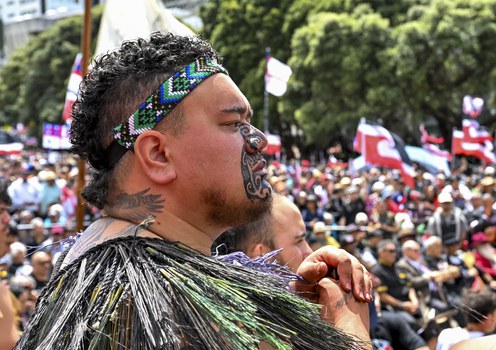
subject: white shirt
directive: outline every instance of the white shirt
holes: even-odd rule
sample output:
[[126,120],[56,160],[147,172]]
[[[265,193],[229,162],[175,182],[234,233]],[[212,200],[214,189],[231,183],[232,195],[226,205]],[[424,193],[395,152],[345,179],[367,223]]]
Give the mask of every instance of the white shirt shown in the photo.
[[449,350],[453,346],[459,342],[464,340],[476,338],[486,335],[482,332],[476,331],[469,331],[464,328],[457,327],[455,328],[451,328],[445,329],[439,334],[438,341],[436,346],[436,350]]

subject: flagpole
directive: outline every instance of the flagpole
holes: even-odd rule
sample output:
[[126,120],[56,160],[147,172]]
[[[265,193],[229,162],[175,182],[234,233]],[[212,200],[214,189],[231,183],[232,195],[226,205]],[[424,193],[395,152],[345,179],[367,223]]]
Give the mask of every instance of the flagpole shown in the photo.
[[[91,40],[91,0],[85,0],[84,18],[81,42],[82,59],[81,66],[83,79],[87,73],[89,64],[89,59]],[[76,211],[76,228],[78,232],[84,230],[84,221],[85,205],[81,196],[81,193],[85,185],[85,180],[86,162],[79,157],[78,164],[77,193],[78,201]]]
[[[263,123],[264,131],[267,135],[269,132],[269,94],[266,88],[265,84],[265,76],[264,78],[264,119]],[[266,67],[265,71],[267,74],[267,68],[268,60],[270,56],[270,49],[268,46],[266,49]]]
[[451,151],[452,159],[450,169],[451,167],[450,171],[453,172],[455,166],[456,156],[454,150],[454,143],[455,127],[452,127],[452,140]]

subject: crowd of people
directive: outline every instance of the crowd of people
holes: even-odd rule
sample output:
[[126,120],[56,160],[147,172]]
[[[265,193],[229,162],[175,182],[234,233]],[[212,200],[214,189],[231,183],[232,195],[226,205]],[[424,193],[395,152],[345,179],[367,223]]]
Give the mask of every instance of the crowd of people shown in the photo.
[[[285,244],[267,245],[265,250],[258,247],[258,256],[280,247],[284,250],[274,257],[295,271],[304,258],[320,247],[328,245],[341,248],[353,255],[373,274],[375,291],[374,320],[381,320],[372,325],[372,336],[393,345],[394,349],[428,346],[433,349],[448,349],[447,345],[460,340],[494,332],[496,276],[496,217],[494,167],[477,167],[470,176],[460,173],[449,176],[428,173],[418,168],[415,188],[407,188],[395,170],[372,167],[358,174],[351,175],[346,168],[337,168],[329,164],[311,164],[307,161],[284,164],[273,160],[269,165],[269,180],[274,191],[288,200],[294,206],[279,216],[279,223],[286,222],[280,237],[289,234],[292,214],[301,219],[302,225],[290,242],[306,242],[308,248],[299,256]],[[16,327],[21,333],[28,321],[40,292],[50,279],[50,274],[59,256],[67,247],[67,239],[75,235],[76,189],[77,164],[72,156],[64,155],[54,163],[43,162],[47,157],[46,153],[27,153],[21,157],[3,158],[2,171],[3,184],[11,202],[6,208],[9,212],[7,249],[0,260],[3,280],[8,281],[16,306]],[[389,324],[405,323],[424,340],[419,340],[415,335],[395,337]],[[99,211],[88,208],[86,219],[89,223],[100,216]],[[259,227],[256,223],[249,236],[255,237]],[[411,345],[404,346],[399,339],[409,339]],[[214,253],[222,252],[222,247],[214,247]],[[241,245],[237,250],[251,251]]]
[[[346,168],[333,166],[331,162],[324,164],[312,164],[305,161],[283,164],[275,160],[270,166],[270,180],[275,192],[287,198],[297,206],[302,217],[306,242],[314,249],[327,245],[340,247],[356,257],[372,273],[375,290],[375,312],[379,319],[393,317],[400,322],[408,324],[413,331],[421,335],[426,345],[433,349],[447,349],[457,341],[495,332],[496,310],[496,237],[495,170],[493,166],[479,165],[449,174],[431,174],[417,167],[415,188],[407,188],[397,170],[370,167],[360,173],[350,174]],[[378,326],[376,339],[385,338],[395,349],[420,348],[401,344],[401,338],[388,336]],[[450,331],[457,333],[457,337],[445,336]],[[474,319],[479,320],[474,334]]]
[[[443,344],[494,332],[496,276],[496,217],[494,170],[492,166],[476,168],[470,176],[460,173],[449,176],[428,173],[418,168],[415,188],[407,188],[395,170],[372,167],[358,174],[351,175],[346,168],[337,168],[329,164],[311,164],[307,161],[284,164],[273,160],[269,165],[269,180],[274,191],[291,202],[295,209],[280,215],[279,222],[287,222],[296,210],[304,225],[296,234],[296,241],[308,243],[308,249],[299,257],[286,245],[276,258],[294,270],[314,250],[327,245],[342,248],[356,257],[373,274],[375,291],[375,318],[382,321],[372,325],[372,335],[393,345],[395,349],[407,348],[384,326],[389,318],[409,325],[412,330],[422,335],[423,341],[416,340],[415,349],[429,344],[432,349],[449,349]],[[0,260],[3,279],[8,281],[15,300],[17,329],[22,332],[34,309],[37,297],[50,278],[50,273],[59,256],[67,247],[67,239],[75,235],[76,189],[77,164],[72,156],[64,155],[53,164],[46,162],[47,153],[27,153],[21,157],[3,158],[2,171],[3,184],[12,204],[5,208],[9,211],[7,249]],[[99,211],[88,208],[86,219],[89,223],[100,216]],[[267,249],[259,251],[258,256],[280,247],[268,245]],[[478,320],[476,332],[472,332],[474,319]],[[287,224],[282,234],[287,234],[290,230]],[[483,294],[472,294],[480,291],[491,291]],[[256,236],[256,228],[249,234]]]

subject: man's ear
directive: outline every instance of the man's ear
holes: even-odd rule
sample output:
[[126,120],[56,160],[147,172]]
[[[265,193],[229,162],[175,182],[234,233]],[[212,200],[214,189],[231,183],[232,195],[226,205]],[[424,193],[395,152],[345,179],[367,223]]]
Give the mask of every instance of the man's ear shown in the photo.
[[259,257],[271,251],[271,250],[269,247],[262,243],[256,243],[258,244],[251,245],[248,250],[247,254],[250,258],[254,258]]
[[166,184],[174,180],[176,177],[175,169],[170,161],[167,145],[167,136],[155,130],[150,130],[142,133],[135,142],[134,151],[138,164],[145,175],[153,182],[160,184]]

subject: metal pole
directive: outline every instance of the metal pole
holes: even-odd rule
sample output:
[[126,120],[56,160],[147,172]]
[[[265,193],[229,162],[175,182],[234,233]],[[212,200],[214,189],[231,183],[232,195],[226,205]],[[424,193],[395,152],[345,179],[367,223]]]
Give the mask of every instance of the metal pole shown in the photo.
[[[263,123],[264,131],[267,135],[269,132],[269,94],[265,87],[265,81],[264,84],[264,123]],[[270,56],[270,48],[266,47],[266,66],[267,68],[268,59]],[[266,71],[267,73],[267,69],[266,67]]]
[[[81,42],[82,60],[82,76],[84,77],[87,73],[89,64],[89,60],[91,41],[91,0],[85,0],[84,18]],[[78,199],[76,215],[76,228],[78,232],[84,230],[84,221],[85,205],[81,196],[81,193],[85,184],[85,180],[86,164],[84,160],[78,159],[78,164],[77,193]]]

